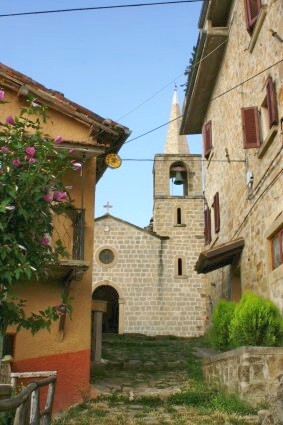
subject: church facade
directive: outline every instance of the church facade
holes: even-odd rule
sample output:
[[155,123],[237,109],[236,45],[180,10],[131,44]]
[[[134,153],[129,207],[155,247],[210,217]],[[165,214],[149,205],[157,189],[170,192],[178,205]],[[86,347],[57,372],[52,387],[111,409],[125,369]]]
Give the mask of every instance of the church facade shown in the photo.
[[153,216],[149,226],[143,229],[113,216],[108,213],[95,220],[95,235],[93,277],[93,301],[107,301],[106,311],[103,318],[103,332],[140,333],[151,335],[173,335],[187,337],[199,336],[204,332],[206,313],[206,295],[204,277],[194,272],[194,265],[203,246],[204,241],[203,228],[203,205],[201,163],[201,155],[190,154],[186,137],[179,135],[180,120],[175,119],[181,115],[176,91],[174,91],[170,120],[164,153],[155,155],[153,170],[154,197]]

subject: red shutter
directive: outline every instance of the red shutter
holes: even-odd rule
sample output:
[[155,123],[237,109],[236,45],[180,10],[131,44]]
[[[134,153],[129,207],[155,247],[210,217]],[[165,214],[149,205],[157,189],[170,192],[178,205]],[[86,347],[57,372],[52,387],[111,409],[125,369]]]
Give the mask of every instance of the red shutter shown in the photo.
[[251,107],[249,108],[242,108],[242,120],[243,130],[244,144],[244,148],[252,148],[259,147],[260,145],[259,121],[258,115],[258,111],[257,107]]
[[207,160],[208,159],[212,148],[212,125],[211,121],[210,121],[205,124],[204,125],[202,130],[203,140],[203,148],[204,156]]
[[278,125],[278,117],[277,102],[275,88],[274,83],[272,79],[272,77],[269,77],[267,81],[266,87],[267,91],[267,103],[269,119],[269,125],[270,129],[273,125]]
[[257,18],[261,8],[261,0],[244,0],[246,16],[246,19],[247,29],[250,35],[251,35],[254,27],[256,23]]
[[205,239],[205,245],[209,244],[211,241],[211,212],[209,208],[206,208],[204,211],[204,221],[205,227],[204,231]]
[[213,208],[214,206],[214,219],[215,229],[215,233],[218,233],[220,230],[220,210],[219,197],[219,193],[217,192],[214,197]]

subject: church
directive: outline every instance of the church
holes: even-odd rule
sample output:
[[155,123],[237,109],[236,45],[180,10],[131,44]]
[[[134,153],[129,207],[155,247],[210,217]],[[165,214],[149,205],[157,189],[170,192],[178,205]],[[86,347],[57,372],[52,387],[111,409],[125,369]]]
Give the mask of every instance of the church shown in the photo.
[[[154,200],[153,217],[146,228],[142,228],[110,214],[108,209],[106,214],[95,219],[94,257],[92,287],[92,299],[96,302],[104,301],[106,306],[103,316],[103,332],[126,333],[139,333],[149,335],[172,335],[184,337],[195,337],[203,334],[205,325],[206,311],[206,299],[205,278],[194,271],[194,266],[203,247],[204,239],[202,179],[201,154],[190,154],[187,138],[179,134],[181,115],[176,88],[174,92],[169,125],[163,154],[155,154],[153,169]],[[178,187],[178,195],[173,194],[172,186]]]

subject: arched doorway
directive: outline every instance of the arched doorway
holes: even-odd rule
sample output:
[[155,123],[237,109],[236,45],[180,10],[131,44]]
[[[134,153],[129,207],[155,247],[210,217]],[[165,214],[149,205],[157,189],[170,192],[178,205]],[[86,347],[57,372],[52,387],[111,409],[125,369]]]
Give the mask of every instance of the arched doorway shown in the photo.
[[117,291],[113,287],[109,285],[101,285],[95,289],[92,295],[92,299],[97,301],[98,300],[107,301],[107,311],[103,314],[102,325],[102,332],[107,333],[118,333],[119,325],[119,295]]

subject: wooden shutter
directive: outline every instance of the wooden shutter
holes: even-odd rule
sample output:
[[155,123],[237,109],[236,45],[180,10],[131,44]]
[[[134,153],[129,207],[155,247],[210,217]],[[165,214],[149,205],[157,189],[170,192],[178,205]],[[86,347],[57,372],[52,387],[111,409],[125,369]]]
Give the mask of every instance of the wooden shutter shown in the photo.
[[276,93],[274,83],[272,79],[272,77],[269,77],[267,81],[266,87],[267,93],[267,104],[269,120],[269,125],[270,129],[273,125],[278,125],[278,115],[277,104]]
[[249,33],[251,35],[261,8],[261,0],[244,0],[246,17],[247,30]]
[[258,115],[258,111],[257,107],[250,107],[248,108],[242,108],[242,120],[243,130],[244,144],[244,148],[252,148],[259,147],[260,145],[259,119]]
[[210,121],[205,124],[204,125],[202,130],[203,138],[203,148],[204,156],[207,160],[208,159],[212,148],[212,122]]
[[218,233],[220,230],[220,210],[219,197],[219,193],[217,192],[214,197],[213,208],[214,206],[214,219],[215,229],[215,233]]
[[211,241],[211,212],[209,208],[206,208],[204,211],[204,221],[205,227],[204,231],[205,241],[205,245],[209,244]]

